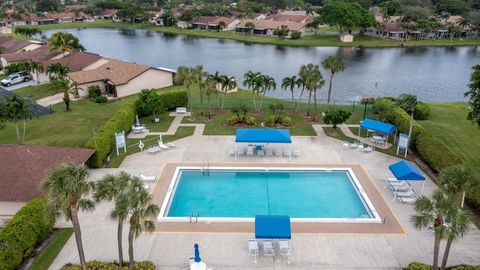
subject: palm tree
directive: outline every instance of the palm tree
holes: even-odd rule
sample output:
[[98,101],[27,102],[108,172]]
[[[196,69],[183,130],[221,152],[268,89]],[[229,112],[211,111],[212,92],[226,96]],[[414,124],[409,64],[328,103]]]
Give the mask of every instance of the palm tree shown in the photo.
[[50,80],[53,80],[59,78],[57,77],[66,76],[69,72],[69,67],[64,64],[60,63],[56,63],[49,65],[46,70],[46,74],[48,75]]
[[245,25],[245,27],[249,29],[250,30],[250,34],[252,34],[255,28],[255,24],[252,22],[247,22]]
[[52,50],[58,50],[65,56],[65,52],[72,53],[78,51],[85,51],[85,48],[83,46],[75,36],[69,33],[63,32],[56,32],[49,38],[47,42],[48,46],[50,46]]
[[254,108],[257,112],[258,111],[257,106],[257,99],[259,95],[261,86],[262,88],[262,78],[260,77],[264,76],[259,72],[248,71],[248,72],[244,74],[244,80],[243,85],[249,89],[251,89],[253,93],[253,98]]
[[276,83],[274,78],[270,76],[266,75],[261,75],[259,79],[260,83],[260,87],[262,94],[262,95],[257,111],[260,111],[261,108],[263,103],[264,98],[266,94],[269,90],[275,90],[276,86]]
[[143,231],[152,232],[155,228],[155,220],[150,220],[150,218],[155,218],[159,211],[160,210],[158,206],[152,203],[152,198],[148,192],[144,189],[142,181],[136,177],[134,177],[129,188],[127,196],[129,212],[130,216],[129,221],[130,226],[129,229],[128,240],[129,246],[128,250],[129,256],[129,270],[134,270],[134,261],[135,263],[133,245],[134,238],[138,237]]
[[295,108],[294,93],[294,89],[301,86],[301,80],[294,75],[290,77],[285,77],[282,81],[282,85],[280,86],[284,89],[289,89],[290,93],[291,91],[292,104]]
[[48,172],[46,179],[41,184],[44,191],[46,192],[48,200],[47,207],[47,214],[51,217],[63,216],[67,220],[71,220],[73,227],[82,270],[87,270],[82,240],[81,231],[78,215],[78,210],[83,210],[90,211],[94,209],[95,205],[94,201],[88,198],[95,187],[94,182],[87,181],[88,175],[88,169],[84,166],[77,166],[73,164],[62,164]]
[[306,67],[304,64],[300,69],[298,73],[299,81],[299,83],[301,87],[301,91],[298,99],[297,106],[297,110],[298,112],[300,102],[303,95],[304,91],[306,87],[306,80],[307,78]]
[[470,213],[462,210],[456,207],[451,211],[447,217],[449,223],[446,227],[446,234],[447,240],[442,261],[441,270],[445,270],[447,263],[452,242],[460,237],[462,237],[469,231],[470,225],[472,222],[472,218]]
[[42,72],[44,71],[44,67],[43,66],[40,62],[32,60],[31,60],[27,62],[25,66],[26,67],[26,71],[31,72],[33,72],[35,75],[35,80],[37,86],[39,83],[39,77],[38,72]]
[[182,65],[178,68],[176,73],[175,76],[175,80],[176,82],[185,86],[187,90],[188,98],[191,114],[193,117],[193,104],[192,97],[191,88],[194,84],[198,83],[198,77],[195,73],[193,68]]
[[207,97],[208,109],[208,119],[211,119],[211,96],[212,94],[217,92],[216,86],[217,82],[212,78],[209,76],[206,77],[208,78],[201,82],[201,86],[199,87],[203,88]]
[[128,210],[127,191],[132,179],[131,175],[121,171],[118,175],[106,175],[102,180],[97,183],[94,197],[97,202],[106,201],[114,201],[114,206],[110,214],[110,218],[117,221],[117,240],[119,261],[119,265],[123,266],[123,248],[122,244],[123,226],[129,214]]
[[310,116],[310,112],[311,98],[313,93],[314,101],[314,112],[312,120],[315,121],[317,106],[316,95],[316,91],[323,86],[325,82],[321,73],[318,65],[310,64],[301,66],[301,74],[305,77],[303,82],[306,88],[309,92],[309,98],[307,112],[307,116]]
[[470,25],[470,21],[469,19],[465,17],[461,17],[458,21],[459,22],[457,22],[459,26],[460,26],[462,31],[464,31],[466,27],[468,27]]
[[[22,97],[15,95],[11,96],[13,97],[3,96],[4,100],[3,105],[0,101],[1,109],[0,116],[3,116],[8,119],[14,122],[16,131],[17,139],[18,144],[22,144],[24,140],[25,134],[26,118],[34,114],[28,109],[28,105]],[[17,120],[23,118],[24,124],[23,136],[21,138],[20,135]]]
[[433,270],[438,270],[438,265],[439,251],[441,239],[445,237],[447,231],[447,227],[445,221],[447,217],[455,208],[455,203],[453,199],[445,194],[441,189],[437,189],[430,198],[422,194],[415,202],[415,209],[418,214],[413,215],[411,219],[416,229],[429,228],[433,228],[434,234],[434,247]]
[[220,82],[222,89],[223,95],[221,103],[221,107],[222,111],[224,107],[224,103],[227,92],[233,89],[237,86],[237,83],[235,77],[232,76],[222,75],[220,77]]
[[210,79],[214,81],[215,83],[215,94],[217,105],[217,109],[220,109],[220,103],[218,97],[217,85],[221,83],[221,79],[219,74],[218,71],[214,73],[216,74],[211,74],[207,76],[208,78],[206,79]]
[[443,173],[443,175],[440,179],[440,185],[445,191],[448,195],[456,199],[459,206],[463,208],[465,197],[466,191],[473,191],[473,193],[480,192],[480,182],[476,178],[472,170],[463,166],[459,165],[447,168]]
[[[203,71],[203,67],[202,65],[198,65],[192,69],[194,76],[196,76],[196,81],[197,83],[201,83],[206,75],[206,72]],[[199,89],[200,99],[200,108],[202,117],[204,115],[203,108],[204,108],[203,103],[203,93],[202,88]]]
[[63,98],[66,108],[67,112],[71,110],[70,107],[70,101],[71,103],[70,96],[70,92],[72,92],[77,95],[78,95],[78,89],[79,91],[78,85],[76,82],[72,82],[64,77],[60,77],[55,80],[52,81],[52,84],[55,89],[57,89],[57,91],[65,93]]
[[338,72],[344,71],[345,67],[343,60],[340,56],[333,55],[328,57],[322,62],[322,65],[325,69],[330,70],[331,74],[330,76],[328,93],[327,100],[327,104],[331,103],[330,102],[332,89],[332,84],[334,75]]

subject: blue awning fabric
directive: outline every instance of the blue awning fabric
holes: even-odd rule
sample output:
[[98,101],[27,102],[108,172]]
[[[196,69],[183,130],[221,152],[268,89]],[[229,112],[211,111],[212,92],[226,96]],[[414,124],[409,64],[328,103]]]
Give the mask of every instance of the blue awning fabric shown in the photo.
[[291,137],[289,129],[237,129],[235,142],[238,143],[291,143]]
[[398,180],[406,180],[419,181],[423,181],[425,180],[425,176],[421,173],[417,167],[409,163],[404,160],[403,160],[389,166],[389,169]]
[[363,128],[386,134],[389,134],[395,131],[396,130],[396,126],[386,123],[377,121],[370,119],[365,119],[360,123],[360,127]]
[[291,227],[290,220],[289,216],[281,215],[255,215],[255,239],[291,239]]

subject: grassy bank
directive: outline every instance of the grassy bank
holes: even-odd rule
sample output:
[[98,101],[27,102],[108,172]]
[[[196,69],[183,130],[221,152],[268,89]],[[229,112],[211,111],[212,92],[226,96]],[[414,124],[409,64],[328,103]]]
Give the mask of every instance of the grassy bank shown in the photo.
[[64,246],[73,233],[73,228],[64,228],[59,231],[50,241],[47,245],[42,251],[35,259],[29,269],[32,270],[41,270],[48,269]]
[[53,88],[51,84],[47,83],[49,84],[44,84],[36,86],[28,86],[21,88],[13,90],[12,92],[22,97],[33,101],[36,100],[53,95],[57,93],[56,89]]
[[[373,47],[387,47],[410,46],[456,46],[479,45],[480,39],[454,39],[406,41],[386,40],[365,36],[355,36],[353,43],[343,43],[339,41],[338,35],[326,34],[320,34],[303,37],[297,40],[292,40],[288,39],[282,40],[275,37],[271,37],[252,35],[238,34],[233,31],[225,31],[221,32],[193,29],[182,29],[174,27],[163,27],[150,24],[136,24],[101,20],[89,23],[76,23],[54,24],[38,26],[41,30],[83,28],[93,27],[102,28],[116,28],[139,29],[152,30],[166,33],[187,35],[201,37],[227,39],[251,43],[293,46],[325,46],[348,47],[356,46]],[[326,28],[317,32],[329,32],[333,28]]]
[[439,138],[443,143],[460,157],[467,166],[474,170],[480,175],[480,131],[476,125],[472,125],[471,122],[466,119],[468,103],[431,103],[430,105],[432,110],[430,119],[425,121],[420,121],[421,125],[431,132],[435,136]]

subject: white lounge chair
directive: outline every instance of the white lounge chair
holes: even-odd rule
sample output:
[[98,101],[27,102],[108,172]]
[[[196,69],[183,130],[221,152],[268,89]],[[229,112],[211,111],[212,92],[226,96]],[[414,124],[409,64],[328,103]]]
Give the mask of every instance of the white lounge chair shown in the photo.
[[266,149],[265,152],[266,152],[266,156],[268,157],[272,157],[273,155],[273,150],[271,149]]
[[162,149],[166,150],[170,149],[170,147],[166,145],[161,141],[158,141],[158,147],[162,148]]
[[254,239],[250,239],[249,241],[248,239],[248,243],[249,255],[253,257],[254,257],[254,262],[257,263],[257,258],[259,255],[259,251],[258,242]]
[[243,148],[239,148],[241,149],[237,149],[237,155],[240,156],[245,156],[245,149]]
[[265,153],[263,149],[259,150],[256,150],[257,156],[262,157],[266,156],[265,155]]
[[416,194],[414,190],[411,189],[407,191],[395,191],[395,195],[398,197],[414,197]]
[[415,203],[416,199],[415,197],[398,197],[401,202],[405,204],[411,204]]
[[145,151],[150,154],[154,154],[162,151],[160,147],[156,146],[154,146],[149,148]]
[[268,256],[272,257],[275,256],[274,248],[273,247],[273,243],[270,241],[263,241],[263,254],[264,256]]
[[290,157],[291,153],[290,151],[283,151],[283,156],[286,157]]
[[360,145],[356,142],[355,142],[349,145],[351,146],[348,147],[352,148],[356,148]]
[[344,140],[342,144],[343,148],[343,149],[347,150],[351,147],[350,146],[349,142],[345,141]]
[[171,148],[176,148],[177,147],[174,143],[168,142],[170,143],[165,143],[165,145]]
[[235,156],[235,149],[229,149],[228,151],[228,155],[231,156]]
[[300,155],[300,151],[298,150],[294,150],[293,152],[292,150],[292,155],[295,157],[299,157]]
[[152,184],[146,183],[144,183],[144,188],[148,191],[150,191]]
[[366,146],[368,147],[364,148],[363,152],[368,153],[372,152],[374,149],[372,146]]
[[360,151],[364,151],[365,147],[364,144],[359,144],[357,148],[359,152]]
[[138,176],[141,180],[146,181],[154,181],[156,180],[156,176],[147,176],[141,173],[139,173]]
[[252,147],[248,147],[247,149],[246,156],[253,157],[254,152]]
[[290,244],[288,240],[279,240],[278,242],[279,246],[279,250],[280,254],[283,258],[287,259],[287,263],[290,263]]
[[283,155],[283,151],[278,149],[274,151],[275,156],[280,157]]

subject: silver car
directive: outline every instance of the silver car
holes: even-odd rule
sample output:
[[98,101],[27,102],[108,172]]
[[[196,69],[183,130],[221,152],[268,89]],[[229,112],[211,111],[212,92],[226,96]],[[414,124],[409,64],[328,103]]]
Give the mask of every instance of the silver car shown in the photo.
[[24,72],[20,72],[11,74],[6,78],[2,80],[1,79],[1,84],[8,87],[9,86],[23,82],[26,82],[32,79],[32,77],[30,74],[30,73],[23,71]]

